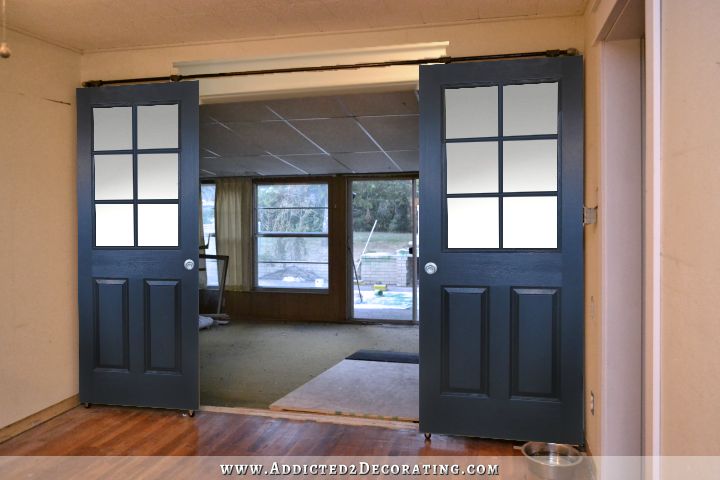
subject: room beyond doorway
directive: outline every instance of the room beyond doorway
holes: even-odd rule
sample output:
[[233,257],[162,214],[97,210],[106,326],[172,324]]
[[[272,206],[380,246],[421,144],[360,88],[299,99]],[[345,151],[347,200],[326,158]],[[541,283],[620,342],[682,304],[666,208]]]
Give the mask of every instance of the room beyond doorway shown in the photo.
[[[202,244],[227,258],[227,276],[221,308],[229,323],[216,324],[200,332],[200,395],[202,405],[236,408],[254,408],[357,417],[400,418],[409,423],[419,419],[418,327],[416,323],[415,264],[418,158],[418,113],[416,93],[408,90],[271,99],[201,105],[201,168],[203,211]],[[351,260],[353,248],[370,256],[387,251],[400,260],[403,279],[371,278],[370,259],[362,266],[366,281],[361,292],[367,306],[382,305],[405,316],[368,315],[359,319],[353,317],[355,282]],[[376,227],[359,225],[360,236],[352,237],[353,188],[372,204],[367,211]],[[208,296],[221,288],[207,281]]]
[[371,179],[353,179],[350,183],[351,204],[350,217],[352,239],[350,243],[352,267],[351,271],[353,298],[351,318],[358,320],[389,321],[418,321],[417,255],[418,251],[417,221],[418,217],[417,178],[376,178]]
[[375,325],[283,322],[279,321],[232,321],[229,325],[217,327],[202,331],[200,337],[200,392],[202,404],[216,406],[259,408],[267,409],[271,404],[329,369],[357,351],[361,349],[418,353],[418,327],[414,326]]

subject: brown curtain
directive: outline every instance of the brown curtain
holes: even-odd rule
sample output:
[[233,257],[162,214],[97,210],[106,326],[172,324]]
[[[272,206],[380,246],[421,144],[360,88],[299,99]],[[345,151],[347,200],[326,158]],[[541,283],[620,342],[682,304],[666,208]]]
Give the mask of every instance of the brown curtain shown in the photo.
[[253,186],[251,178],[236,177],[234,178],[224,178],[216,180],[216,209],[215,214],[217,250],[218,254],[229,256],[226,290],[235,291],[249,291],[252,287],[252,190]]

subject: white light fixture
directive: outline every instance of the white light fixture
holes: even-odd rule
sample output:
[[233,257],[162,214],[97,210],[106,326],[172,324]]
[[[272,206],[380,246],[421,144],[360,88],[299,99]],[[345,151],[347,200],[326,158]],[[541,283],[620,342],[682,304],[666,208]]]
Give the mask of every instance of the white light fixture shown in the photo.
[[9,58],[11,55],[11,51],[7,43],[6,24],[6,0],[2,0],[2,39],[0,42],[0,58]]

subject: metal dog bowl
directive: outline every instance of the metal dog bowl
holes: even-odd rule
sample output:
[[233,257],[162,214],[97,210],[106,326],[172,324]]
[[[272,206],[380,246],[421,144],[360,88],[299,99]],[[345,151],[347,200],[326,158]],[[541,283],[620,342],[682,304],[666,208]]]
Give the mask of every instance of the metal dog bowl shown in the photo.
[[529,470],[541,479],[550,480],[568,480],[576,478],[579,473],[578,466],[583,462],[583,456],[577,449],[569,445],[540,442],[527,442],[522,446],[521,450],[528,463]]

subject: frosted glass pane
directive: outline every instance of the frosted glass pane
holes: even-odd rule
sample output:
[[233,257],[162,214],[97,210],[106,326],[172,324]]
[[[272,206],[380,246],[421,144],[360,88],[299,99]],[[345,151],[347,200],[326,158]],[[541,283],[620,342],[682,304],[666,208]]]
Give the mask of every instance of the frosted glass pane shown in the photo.
[[557,191],[557,140],[533,140],[531,141],[517,141],[503,142],[503,188],[504,192]]
[[498,198],[447,198],[448,222],[447,234],[448,238],[448,248],[499,248],[499,227]]
[[133,199],[133,166],[132,155],[98,155],[94,156],[94,178],[95,200],[118,200]]
[[167,148],[178,148],[178,105],[165,105],[141,106],[137,107],[138,137],[138,149]]
[[106,150],[127,150],[132,149],[132,107],[111,107],[107,108],[93,108],[93,147],[95,151]]
[[509,85],[504,87],[503,96],[503,132],[504,136],[517,135],[557,134],[558,92],[558,83],[541,83],[537,84]]
[[96,236],[95,241],[95,246],[134,246],[134,240],[133,204],[95,204],[95,232]]
[[498,133],[498,87],[481,87],[445,89],[445,138],[495,137]]
[[557,248],[557,197],[506,197],[503,202],[503,248]]
[[174,153],[170,154],[138,154],[138,199],[178,199],[178,154]]
[[138,207],[138,246],[178,246],[178,204],[140,204]]
[[447,193],[485,193],[498,191],[498,142],[464,142],[462,143],[446,143],[447,157]]

